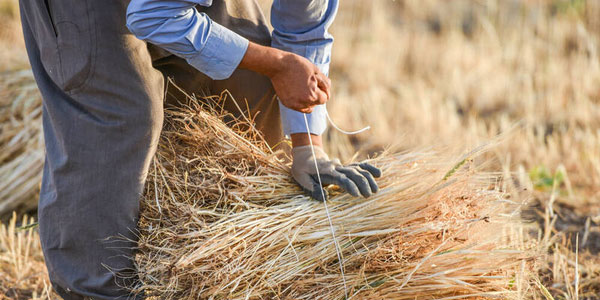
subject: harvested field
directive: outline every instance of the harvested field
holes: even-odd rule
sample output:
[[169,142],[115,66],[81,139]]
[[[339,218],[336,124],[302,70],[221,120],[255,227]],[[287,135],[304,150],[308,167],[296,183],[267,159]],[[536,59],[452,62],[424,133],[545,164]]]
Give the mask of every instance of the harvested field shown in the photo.
[[[345,130],[371,125],[370,133],[348,137],[330,129],[325,136],[327,152],[346,161],[370,158],[396,179],[382,178],[383,192],[367,201],[351,200],[331,189],[334,198],[330,205],[336,232],[343,252],[348,290],[367,299],[394,292],[402,300],[398,288],[409,278],[402,290],[432,287],[457,288],[451,297],[464,298],[467,293],[481,294],[481,298],[497,298],[496,292],[508,293],[506,297],[525,299],[600,299],[600,288],[600,92],[600,2],[587,0],[491,1],[426,1],[344,0],[332,31],[336,39],[331,68],[334,95],[328,105],[332,118]],[[322,206],[303,197],[285,174],[285,166],[259,144],[252,146],[234,137],[229,141],[254,150],[231,168],[214,170],[208,182],[189,174],[202,166],[192,159],[175,164],[167,160],[192,155],[189,149],[162,149],[151,172],[144,202],[143,252],[137,257],[139,265],[155,266],[142,271],[148,292],[177,298],[194,277],[220,266],[219,275],[239,285],[219,286],[215,277],[207,282],[211,288],[224,287],[218,292],[238,297],[243,286],[270,289],[251,292],[257,297],[290,296],[309,287],[291,284],[291,277],[303,283],[313,275],[314,286],[327,295],[344,294],[328,225],[323,218]],[[0,197],[3,225],[0,231],[0,299],[52,299],[39,246],[36,228],[22,230],[16,229],[35,220],[22,218],[24,214],[34,215],[43,156],[39,110],[41,101],[30,73],[20,31],[16,0],[0,0]],[[169,243],[201,243],[214,235],[198,222],[181,217],[198,213],[211,224],[226,216],[238,215],[238,219],[217,223],[223,234],[214,237],[204,250],[228,253],[211,260],[182,246],[171,250],[150,234],[149,225]],[[302,202],[293,212],[307,214],[312,218],[283,224],[273,208]],[[321,251],[309,257],[305,273],[293,273],[294,256],[308,245]],[[252,224],[249,219],[261,206],[273,227],[260,226],[261,242],[245,224]],[[281,258],[256,250],[265,263],[253,261],[239,248],[223,248],[224,242],[281,253]],[[396,220],[378,220],[365,216],[357,226],[353,214],[360,207],[362,212],[390,214],[394,207]],[[199,141],[181,139],[176,130],[206,131],[206,127],[174,129],[173,123],[166,139],[192,144]],[[157,219],[159,209],[149,197],[167,198],[159,213],[174,215],[174,219]],[[478,145],[488,145],[474,152],[446,181],[444,176]],[[221,145],[213,142],[200,152],[212,158]],[[363,228],[378,225],[398,231],[378,233]],[[268,263],[283,259],[291,268],[273,269]],[[447,229],[441,239],[431,231],[435,224]],[[219,203],[200,203],[199,198],[218,195]],[[302,230],[322,235],[319,241],[307,239]],[[188,192],[211,182],[203,195]],[[252,134],[240,126],[238,136],[251,140]],[[170,116],[189,116],[190,112],[171,110]],[[285,193],[286,200],[269,192],[275,188]],[[194,294],[205,293],[208,286],[197,285]],[[440,273],[441,266],[450,271],[457,265],[461,272]],[[197,206],[218,211],[210,217]],[[249,278],[248,269],[256,271],[260,278]],[[492,257],[498,257],[484,265],[480,257]],[[439,220],[426,219],[432,213],[440,213]],[[251,195],[245,188],[263,186]],[[508,136],[497,142],[495,137],[502,132]],[[370,206],[380,201],[393,207]],[[362,228],[368,232],[363,236],[353,237]],[[375,273],[386,274],[386,280],[376,279]],[[298,235],[285,231],[299,226]],[[204,120],[209,117],[201,114],[190,119]],[[234,239],[248,236],[248,244]],[[218,188],[231,187],[229,195]],[[518,252],[507,255],[498,249]],[[295,240],[282,242],[279,237]]]
[[[165,299],[207,299],[213,297],[228,299],[341,299],[347,291],[349,299],[423,299],[497,297],[519,299],[531,292],[537,245],[524,240],[523,229],[519,220],[521,203],[514,203],[502,189],[502,176],[479,171],[478,156],[488,148],[483,147],[463,156],[439,155],[431,152],[384,154],[371,160],[387,175],[380,180],[381,191],[369,199],[353,198],[330,187],[329,210],[341,253],[345,275],[341,277],[336,250],[324,205],[304,195],[289,176],[289,166],[259,140],[259,135],[243,120],[234,120],[227,124],[215,109],[190,100],[182,107],[168,109],[158,152],[152,166],[142,204],[139,251],[135,258],[142,284],[131,291]],[[11,249],[0,256],[8,275],[0,281],[4,295],[49,296],[42,258],[34,229],[16,229],[14,217],[12,223],[2,228],[1,249]],[[222,103],[227,97],[213,97],[209,103]]]
[[[52,293],[47,274],[37,232],[31,226],[35,224],[33,219],[26,216],[19,218],[14,214],[8,224],[0,224],[0,299],[56,299],[56,295]],[[30,226],[30,229],[20,229],[24,226]]]

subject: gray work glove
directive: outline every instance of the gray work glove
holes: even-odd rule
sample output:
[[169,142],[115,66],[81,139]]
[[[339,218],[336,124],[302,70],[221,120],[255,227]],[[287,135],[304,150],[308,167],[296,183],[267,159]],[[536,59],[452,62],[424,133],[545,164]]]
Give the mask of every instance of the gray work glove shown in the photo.
[[292,166],[292,176],[301,187],[315,199],[321,201],[327,200],[327,192],[319,185],[314,159],[316,159],[321,179],[323,185],[335,184],[355,197],[360,195],[367,197],[378,191],[378,186],[374,178],[380,177],[382,173],[381,170],[370,164],[366,163],[352,164],[347,166],[343,166],[338,159],[330,160],[328,156],[321,147],[314,146],[315,157],[313,159],[313,154],[311,150],[311,146],[301,146],[292,148],[293,161]]

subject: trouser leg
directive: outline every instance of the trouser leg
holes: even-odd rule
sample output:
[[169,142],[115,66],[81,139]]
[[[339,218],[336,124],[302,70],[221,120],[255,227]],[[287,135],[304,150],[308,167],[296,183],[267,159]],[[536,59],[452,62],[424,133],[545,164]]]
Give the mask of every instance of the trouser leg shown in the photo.
[[[279,112],[279,108],[272,85],[268,77],[259,74],[248,70],[236,69],[231,77],[225,80],[214,81],[190,66],[185,60],[160,50],[153,46],[149,46],[154,54],[154,66],[166,76],[172,78],[177,85],[187,92],[199,95],[208,95],[219,94],[225,90],[229,91],[242,110],[250,109],[250,115],[255,116],[256,128],[262,132],[268,144],[272,147],[279,144],[283,139],[283,134]],[[256,0],[236,0],[230,1],[216,0],[211,7],[205,8],[198,7],[214,21],[238,33],[253,42],[264,45],[270,45],[270,33],[264,16]],[[242,113],[232,101],[224,102],[225,109],[234,115],[238,116]],[[184,96],[172,90],[171,98],[180,98]]]
[[[85,296],[97,299],[126,299],[129,293],[119,286],[132,280],[118,280],[108,268],[114,271],[132,270],[131,253],[136,241],[135,232],[139,209],[139,200],[150,161],[155,151],[162,123],[163,77],[153,68],[146,45],[128,32],[125,25],[125,12],[128,1],[106,0],[64,0],[58,1],[20,0],[24,35],[32,69],[43,98],[43,124],[46,147],[46,156],[38,212],[41,242],[51,281],[57,292],[65,299],[81,299]],[[106,239],[117,236],[128,238],[130,242]]]

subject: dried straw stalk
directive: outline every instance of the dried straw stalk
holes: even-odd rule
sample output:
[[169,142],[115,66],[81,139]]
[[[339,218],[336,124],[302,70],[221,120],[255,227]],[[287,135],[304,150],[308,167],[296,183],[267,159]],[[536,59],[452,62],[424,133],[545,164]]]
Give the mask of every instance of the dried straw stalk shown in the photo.
[[[220,298],[225,299],[342,299],[344,292],[335,250],[323,205],[306,197],[289,176],[289,167],[272,153],[245,119],[238,120],[189,100],[184,108],[171,108],[166,111],[166,123],[142,202],[139,254],[135,257],[142,283],[133,290],[168,299]],[[343,252],[343,262],[352,299],[407,299],[489,297],[522,297],[528,282],[528,271],[523,262],[530,258],[530,253],[524,250],[519,224],[514,220],[519,211],[492,184],[494,177],[479,172],[470,160],[477,152],[458,160],[430,153],[407,153],[382,156],[371,161],[384,169],[385,176],[379,180],[382,190],[368,200],[356,199],[330,188],[333,223]],[[43,160],[43,143],[41,133],[41,101],[30,71],[0,73],[0,213],[19,207],[35,207]],[[23,267],[17,260],[9,265]],[[208,101],[224,101],[216,96]]]
[[[194,101],[189,101],[181,108],[167,108],[159,149],[149,173],[141,210],[139,252],[135,258],[141,283],[132,292],[156,296],[162,299],[343,299],[345,293],[330,229],[323,204],[306,197],[289,176],[289,167],[272,153],[246,121],[223,115]],[[385,171],[379,182],[381,191],[368,199],[354,198],[329,187],[330,199],[329,205],[341,250],[350,299],[449,299],[483,297],[520,298],[528,279],[525,261],[531,257],[522,244],[517,220],[518,210],[493,183],[494,177],[477,171],[471,159],[479,152],[474,152],[457,161],[431,153],[410,153],[386,155],[370,160]]]
[[24,70],[0,73],[0,216],[6,215],[16,209],[27,211],[37,207],[37,199],[43,166],[44,152],[42,129],[42,109],[41,98],[32,74],[31,70]]
[[[57,296],[53,294],[44,262],[38,234],[33,227],[35,219],[25,216],[19,219],[14,212],[10,220],[7,224],[0,224],[0,299],[57,299]],[[24,230],[23,227],[29,227]]]

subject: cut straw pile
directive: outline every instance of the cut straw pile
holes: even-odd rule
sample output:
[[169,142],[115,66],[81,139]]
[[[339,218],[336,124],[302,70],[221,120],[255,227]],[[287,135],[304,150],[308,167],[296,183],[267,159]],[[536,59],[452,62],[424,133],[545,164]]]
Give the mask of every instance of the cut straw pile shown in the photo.
[[[521,298],[528,294],[531,253],[523,243],[522,229],[518,221],[518,206],[496,187],[500,178],[479,171],[474,159],[484,148],[459,158],[431,153],[384,154],[370,161],[383,169],[384,176],[378,180],[381,190],[369,199],[354,198],[328,186],[330,200],[328,204],[341,253],[345,276],[341,276],[340,267],[324,205],[305,196],[289,176],[289,166],[268,148],[246,118],[236,119],[190,99],[182,107],[167,109],[164,128],[156,157],[150,168],[141,210],[139,251],[135,258],[141,283],[131,291],[167,299],[343,299],[346,295],[352,299],[449,299],[483,297]],[[43,159],[43,146],[41,132],[41,100],[29,70],[0,75],[0,211],[35,205]],[[15,241],[16,233],[7,231],[1,234],[2,270],[0,285],[25,291],[28,287],[22,276],[34,280],[39,297],[49,292],[39,249],[35,248],[36,261],[22,258],[31,256],[28,245],[33,241],[31,235]],[[224,96],[209,98],[207,102],[222,103]],[[24,294],[15,290],[5,290],[4,294]]]
[[42,109],[41,98],[32,74],[31,70],[24,70],[0,73],[0,216],[5,215],[16,209],[27,211],[37,207],[37,196],[42,173],[44,153],[42,130]]
[[[447,299],[484,297],[521,298],[526,291],[529,253],[522,244],[517,209],[495,186],[494,176],[478,172],[472,158],[479,152],[473,152],[457,160],[430,153],[385,154],[370,161],[383,169],[384,176],[378,180],[381,190],[369,199],[355,198],[329,187],[330,199],[328,203],[333,225],[342,253],[345,276],[341,276],[339,263],[324,205],[305,196],[289,176],[289,167],[274,155],[244,119],[232,120],[194,101],[190,101],[182,108],[168,108],[157,155],[151,167],[142,203],[139,251],[135,258],[142,283],[133,291],[166,299],[345,299],[344,278],[347,284],[347,297],[353,299]],[[230,120],[227,127],[223,119]]]

